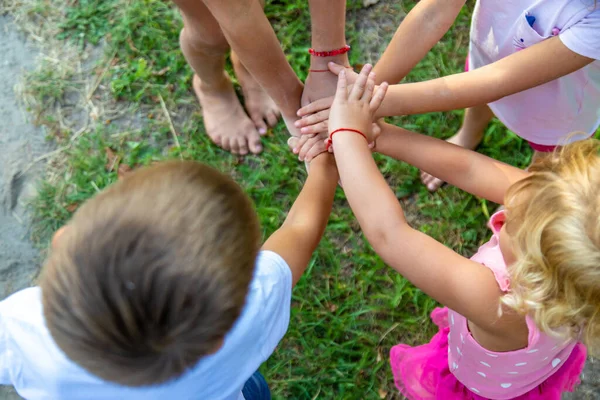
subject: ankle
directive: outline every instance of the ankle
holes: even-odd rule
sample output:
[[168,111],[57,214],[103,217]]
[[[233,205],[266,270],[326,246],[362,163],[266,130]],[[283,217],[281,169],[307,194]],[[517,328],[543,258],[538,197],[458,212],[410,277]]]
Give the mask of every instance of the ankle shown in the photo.
[[222,74],[216,74],[213,78],[209,79],[199,79],[199,85],[200,89],[204,91],[215,92],[220,92],[228,90],[232,85],[230,80],[225,72]]
[[462,126],[458,131],[456,135],[457,136],[466,140],[471,141],[480,141],[483,139],[484,133],[484,129],[475,129],[474,127],[468,126],[469,127]]

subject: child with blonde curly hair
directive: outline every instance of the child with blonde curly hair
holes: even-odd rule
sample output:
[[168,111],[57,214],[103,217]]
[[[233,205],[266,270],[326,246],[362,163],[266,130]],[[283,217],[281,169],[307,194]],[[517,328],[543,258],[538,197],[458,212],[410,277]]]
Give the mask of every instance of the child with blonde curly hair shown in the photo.
[[[408,225],[398,200],[377,168],[368,145],[376,136],[369,128],[376,109],[369,106],[376,81],[367,65],[348,96],[345,71],[341,73],[336,98],[331,109],[329,146],[333,149],[346,196],[367,238],[382,258],[417,287],[445,306],[434,311],[431,317],[440,329],[429,343],[416,347],[400,344],[391,349],[391,363],[395,381],[401,393],[410,399],[520,399],[560,399],[561,393],[572,390],[577,383],[585,362],[586,346],[592,354],[599,354],[600,347],[600,141],[593,139],[575,142],[540,159],[527,172],[450,143],[385,124],[375,146],[379,152],[406,162],[444,179],[468,192],[506,206],[489,219],[493,237],[471,258],[464,257]],[[375,96],[380,98],[387,85],[383,84]]]

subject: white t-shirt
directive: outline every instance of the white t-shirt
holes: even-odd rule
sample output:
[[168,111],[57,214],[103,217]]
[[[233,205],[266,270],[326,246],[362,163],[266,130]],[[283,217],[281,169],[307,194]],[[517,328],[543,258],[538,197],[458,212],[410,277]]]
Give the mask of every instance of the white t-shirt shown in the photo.
[[[469,70],[487,65],[557,34],[564,44],[573,52],[596,60],[600,60],[600,0],[594,9],[594,0],[478,0],[474,11],[470,37]],[[572,137],[569,141],[580,140],[593,134],[600,124],[600,61],[594,61],[582,69],[540,86],[504,98],[489,105],[497,117],[510,129],[530,142],[545,145],[566,144],[565,136],[575,131],[582,131],[587,135]],[[529,70],[521,73],[533,75],[537,72]],[[530,25],[533,16],[536,20]]]
[[106,382],[90,374],[69,360],[55,344],[46,327],[42,310],[40,287],[29,288],[16,293],[0,303],[0,384],[12,385],[23,398],[35,400],[110,399],[146,400],[161,399],[235,400],[243,399],[241,391],[245,382],[271,354],[287,330],[290,313],[292,282],[291,272],[285,261],[278,255],[272,252],[262,251],[257,259],[255,273],[242,314],[226,337],[223,347],[215,354],[202,359],[193,369],[174,382],[153,387],[129,388]]

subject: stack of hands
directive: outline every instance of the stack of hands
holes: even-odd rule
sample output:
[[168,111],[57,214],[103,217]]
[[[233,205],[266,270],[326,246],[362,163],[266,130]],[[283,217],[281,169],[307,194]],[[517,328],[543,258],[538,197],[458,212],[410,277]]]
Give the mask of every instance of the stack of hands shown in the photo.
[[288,144],[294,153],[298,155],[300,161],[304,161],[308,163],[318,155],[328,151],[333,153],[331,134],[341,130],[357,131],[363,134],[368,143],[369,148],[375,149],[377,138],[381,132],[381,128],[374,115],[384,99],[389,84],[384,83],[376,87],[375,82],[375,75],[372,71],[373,67],[369,64],[365,65],[359,74],[338,64],[328,63],[331,72],[339,77],[335,96],[325,97],[310,103],[300,109],[297,114],[301,118],[294,122],[294,128],[299,129],[300,136],[293,136],[288,140]]

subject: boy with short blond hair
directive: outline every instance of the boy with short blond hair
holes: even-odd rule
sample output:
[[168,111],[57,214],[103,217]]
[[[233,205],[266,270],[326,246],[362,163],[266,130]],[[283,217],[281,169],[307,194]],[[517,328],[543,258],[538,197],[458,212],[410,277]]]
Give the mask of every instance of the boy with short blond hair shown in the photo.
[[[255,372],[274,350],[288,327],[292,287],[304,271],[323,233],[332,204],[338,175],[331,155],[323,155],[313,161],[306,183],[283,225],[260,247],[260,228],[251,201],[230,178],[204,165],[193,162],[168,162],[136,171],[84,204],[66,227],[57,234],[39,286],[20,291],[0,303],[0,384],[13,384],[20,395],[28,399],[205,399],[216,400],[269,398],[264,382]],[[253,390],[264,390],[261,398],[252,394]]]

